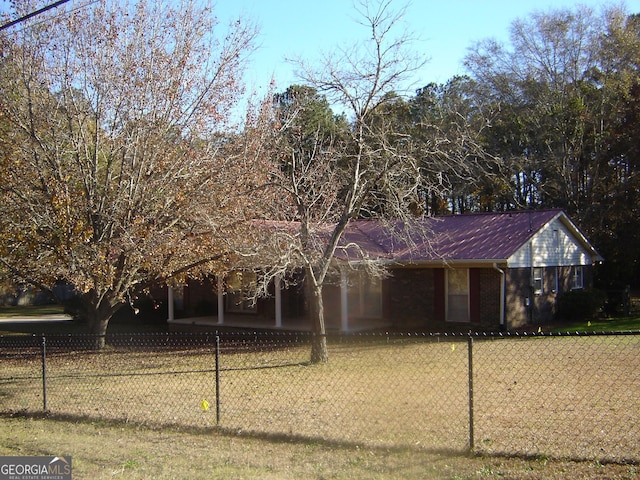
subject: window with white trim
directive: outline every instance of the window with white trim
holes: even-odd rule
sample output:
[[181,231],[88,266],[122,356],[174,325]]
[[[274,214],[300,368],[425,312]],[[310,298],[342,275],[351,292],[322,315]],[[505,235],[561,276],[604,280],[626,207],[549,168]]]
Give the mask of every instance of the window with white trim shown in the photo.
[[571,272],[572,277],[571,288],[575,290],[576,289],[580,289],[584,288],[583,266],[573,266]]
[[469,279],[469,269],[460,268],[458,269],[449,269],[445,270],[446,274],[446,286],[447,290],[446,299],[446,322],[469,323],[470,319],[469,290],[470,292]]
[[533,286],[534,294],[539,295],[544,294],[544,271],[542,267],[533,267]]

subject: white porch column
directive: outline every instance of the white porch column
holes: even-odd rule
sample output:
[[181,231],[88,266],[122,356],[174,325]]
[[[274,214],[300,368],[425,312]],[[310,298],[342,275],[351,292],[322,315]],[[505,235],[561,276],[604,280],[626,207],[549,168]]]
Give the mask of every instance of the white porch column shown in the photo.
[[224,323],[224,280],[222,276],[217,276],[217,287],[218,319],[218,324],[221,325]]
[[274,287],[275,289],[275,326],[278,328],[282,327],[282,310],[281,287],[281,278],[279,275],[275,277]]
[[169,285],[167,285],[167,294],[168,316],[168,322],[172,322],[175,320],[174,299],[174,293],[172,287]]
[[349,331],[348,316],[348,277],[346,269],[341,269],[341,286],[340,290],[341,294],[341,330],[346,332]]

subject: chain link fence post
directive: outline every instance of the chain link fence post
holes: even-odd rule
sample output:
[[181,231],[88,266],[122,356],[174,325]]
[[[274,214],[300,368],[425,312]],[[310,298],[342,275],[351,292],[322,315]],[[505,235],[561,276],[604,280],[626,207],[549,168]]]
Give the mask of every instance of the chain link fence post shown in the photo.
[[48,408],[47,407],[47,386],[46,351],[46,337],[44,332],[41,337],[41,347],[42,369],[42,377],[43,399],[43,410],[46,414]]
[[220,406],[220,370],[219,366],[220,356],[220,339],[219,335],[216,335],[215,340],[215,391],[216,413],[216,425],[219,426],[220,422],[220,413],[221,415]]
[[472,453],[474,449],[474,400],[473,377],[473,338],[470,332],[467,339],[468,349],[468,386],[469,408],[469,448]]

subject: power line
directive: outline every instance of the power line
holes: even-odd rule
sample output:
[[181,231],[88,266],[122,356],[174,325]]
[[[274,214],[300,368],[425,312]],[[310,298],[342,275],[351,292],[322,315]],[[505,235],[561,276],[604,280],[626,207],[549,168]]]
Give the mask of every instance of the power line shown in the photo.
[[47,11],[55,8],[61,5],[70,1],[71,0],[59,0],[51,4],[40,9],[25,15],[19,18],[4,24],[0,26],[0,31],[1,31],[24,21],[33,17],[41,14]]

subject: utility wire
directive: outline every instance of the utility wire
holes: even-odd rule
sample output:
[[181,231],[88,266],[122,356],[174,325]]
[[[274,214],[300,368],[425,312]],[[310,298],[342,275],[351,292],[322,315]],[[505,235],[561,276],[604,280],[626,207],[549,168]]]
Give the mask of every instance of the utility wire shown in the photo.
[[33,17],[41,14],[47,11],[55,8],[71,0],[59,0],[55,2],[38,10],[25,15],[19,18],[4,24],[0,26],[0,31],[22,22]]

